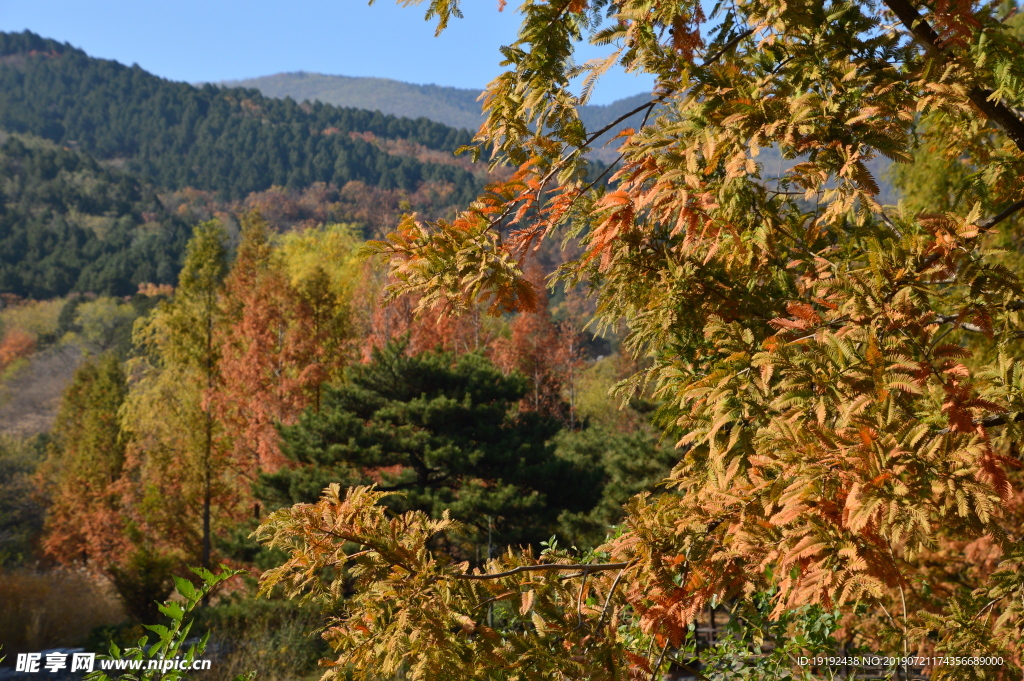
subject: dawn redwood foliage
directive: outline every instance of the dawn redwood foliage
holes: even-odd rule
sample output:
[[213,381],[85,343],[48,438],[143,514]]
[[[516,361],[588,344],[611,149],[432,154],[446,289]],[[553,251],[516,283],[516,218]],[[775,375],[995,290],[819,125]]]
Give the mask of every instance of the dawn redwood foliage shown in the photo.
[[97,360],[87,361],[76,373],[65,395],[53,429],[47,459],[38,472],[49,502],[43,547],[46,555],[63,564],[83,563],[106,573],[124,559],[129,547],[117,484],[125,462],[125,446],[121,439],[118,414],[127,394],[126,380],[116,356],[108,353]]
[[339,225],[289,235],[280,246],[273,245],[268,224],[254,211],[243,218],[239,245],[225,284],[221,305],[226,322],[215,333],[219,349],[218,384],[209,397],[230,441],[235,471],[251,484],[264,472],[273,472],[289,464],[281,452],[278,426],[294,424],[307,406],[319,413],[323,384],[336,375],[345,362],[351,328],[346,285],[326,272],[325,265],[343,273],[345,260],[355,248],[349,232]]
[[[575,390],[575,375],[582,364],[582,335],[576,332],[569,321],[557,323],[552,318],[544,291],[540,287],[536,309],[516,316],[510,323],[508,337],[497,338],[492,344],[492,353],[495,363],[507,372],[517,371],[529,378],[530,386],[521,403],[522,408],[560,417],[570,428],[575,428],[576,420],[572,400]],[[567,392],[571,403],[566,404],[564,396]]]
[[[803,1],[747,0],[716,4],[638,0],[552,0],[524,3],[519,39],[502,50],[507,69],[488,86],[478,149],[519,168],[453,220],[424,224],[410,218],[374,250],[390,257],[395,294],[416,293],[422,307],[465,308],[482,297],[493,312],[533,309],[537,296],[523,265],[539,240],[568,234],[582,254],[559,271],[563,283],[590,285],[601,323],[627,325],[626,346],[648,363],[631,385],[652,385],[679,456],[663,495],[635,497],[620,528],[595,556],[510,551],[480,572],[432,550],[451,525],[414,513],[389,517],[373,491],[328,489],[319,502],[277,512],[259,532],[291,557],[265,581],[331,599],[343,585],[356,594],[325,634],[339,652],[338,671],[353,667],[372,678],[401,671],[414,679],[656,679],[686,644],[689,627],[708,604],[770,593],[776,617],[815,608],[840,609],[848,642],[880,652],[1003,657],[1003,665],[937,666],[931,678],[1019,679],[1024,630],[1024,547],[1017,496],[1024,403],[1024,365],[1019,361],[1024,305],[1018,238],[1024,189],[1024,47],[1003,5],[962,0]],[[585,178],[583,154],[602,131],[585,130],[577,111],[604,70],[617,63],[657,79],[642,127],[621,131],[621,162],[606,188]],[[877,155],[910,163],[918,143],[968,171],[955,200],[911,208],[881,207],[867,161]],[[585,36],[608,49],[608,59],[575,64],[576,43]],[[442,27],[459,12],[457,0],[431,0],[428,13]],[[758,150],[776,147],[784,162],[762,166]],[[954,565],[934,560],[952,547],[964,548]],[[582,96],[569,90],[576,76],[585,78]]]
[[277,470],[284,462],[279,452],[276,424],[292,422],[310,400],[314,387],[323,381],[323,374],[314,370],[306,370],[313,348],[306,346],[315,341],[301,328],[296,328],[290,317],[298,306],[283,264],[275,261],[266,225],[256,213],[244,220],[237,253],[226,281],[223,306],[227,322],[216,334],[222,356],[219,367],[220,385],[211,396],[221,419],[233,432],[233,444],[238,465],[254,480],[260,470]]
[[136,326],[133,340],[140,353],[129,366],[134,380],[121,415],[128,444],[125,489],[137,521],[149,537],[157,538],[164,549],[209,567],[218,526],[233,517],[240,489],[232,471],[223,425],[218,421],[210,397],[218,387],[221,356],[217,335],[226,322],[221,305],[228,265],[226,232],[218,221],[208,221],[197,226],[187,248],[185,261],[173,299],[163,302]]

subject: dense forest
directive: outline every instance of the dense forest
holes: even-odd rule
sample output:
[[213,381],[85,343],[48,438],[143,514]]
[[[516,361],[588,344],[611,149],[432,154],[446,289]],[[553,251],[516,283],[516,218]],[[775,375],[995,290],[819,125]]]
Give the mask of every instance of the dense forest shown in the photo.
[[217,191],[226,198],[236,198],[277,185],[296,189],[318,182],[340,185],[356,180],[385,189],[413,191],[424,182],[450,183],[458,200],[465,202],[474,197],[481,185],[471,173],[453,164],[420,161],[414,158],[389,154],[367,139],[367,135],[407,142],[430,150],[451,152],[470,141],[470,133],[420,118],[413,120],[316,103],[300,105],[293,101],[268,98],[251,89],[225,89],[211,85],[195,87],[158,78],[139,68],[94,58],[72,47],[27,32],[0,34],[0,129],[36,135],[65,146],[73,146],[104,160],[115,160],[165,189],[193,188]]
[[0,146],[0,291],[27,298],[46,299],[65,295],[71,291],[123,296],[135,293],[141,283],[174,284],[190,229],[188,222],[164,208],[153,186],[130,175],[101,164],[85,154],[57,147],[47,142],[8,135]]
[[404,211],[440,216],[472,199],[489,175],[484,165],[454,158],[453,151],[471,140],[468,133],[420,118],[413,120],[353,109],[267,98],[252,90],[194,86],[167,81],[132,67],[90,57],[78,49],[28,33],[0,34],[0,193],[0,292],[39,300],[75,292],[125,296],[135,293],[140,284],[173,284],[180,269],[190,223],[220,215],[237,231],[234,213],[257,207],[278,230],[331,222],[358,222],[367,234],[384,234]]

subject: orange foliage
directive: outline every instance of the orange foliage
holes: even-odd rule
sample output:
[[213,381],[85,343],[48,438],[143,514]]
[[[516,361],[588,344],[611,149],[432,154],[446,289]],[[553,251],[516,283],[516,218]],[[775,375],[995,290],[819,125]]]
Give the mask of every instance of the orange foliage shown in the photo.
[[35,351],[36,346],[36,342],[32,335],[18,328],[14,328],[7,333],[0,344],[0,371],[1,371],[20,358],[27,357]]
[[277,470],[288,463],[281,452],[277,424],[293,424],[307,407],[319,407],[319,388],[343,362],[337,327],[331,323],[338,311],[326,273],[299,287],[293,285],[281,263],[275,260],[266,232],[266,223],[258,213],[249,214],[236,261],[225,283],[225,305],[229,323],[218,337],[222,355],[220,366],[221,383],[212,398],[215,410],[227,428],[240,469],[253,479],[259,472]]
[[405,352],[414,355],[439,348],[459,354],[488,348],[494,341],[493,333],[482,324],[484,316],[479,309],[474,309],[465,315],[457,316],[448,315],[436,308],[416,312],[419,302],[415,296],[404,296],[386,306],[380,299],[381,292],[377,290],[367,301],[373,306],[369,311],[368,327],[364,335],[360,354],[363,362],[369,361],[374,349],[381,348],[392,340],[408,334],[410,339]]

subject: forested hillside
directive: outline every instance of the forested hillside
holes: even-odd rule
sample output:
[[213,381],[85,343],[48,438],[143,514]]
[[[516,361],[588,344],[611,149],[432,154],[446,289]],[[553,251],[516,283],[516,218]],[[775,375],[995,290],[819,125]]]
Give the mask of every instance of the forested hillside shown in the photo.
[[134,293],[141,283],[172,284],[175,280],[191,227],[181,218],[165,209],[152,186],[128,174],[103,166],[88,156],[39,140],[4,134],[0,148],[0,292],[38,299],[47,299],[74,291],[124,296]]
[[[364,78],[298,72],[278,74],[225,83],[229,85],[257,89],[266,96],[363,108],[401,116],[424,117],[448,125],[476,130],[483,121],[480,93],[472,89],[412,84],[379,78]],[[650,94],[640,93],[605,105],[586,105],[578,107],[579,118],[588,131],[597,131],[614,124],[610,130],[597,139],[588,157],[606,163],[614,163],[618,158],[617,144],[611,140],[624,128],[636,128],[642,125],[645,114],[642,110],[627,116],[650,100]],[[880,185],[879,201],[894,204],[900,198],[888,176],[890,164],[883,156],[869,161],[869,168]],[[775,148],[763,149],[758,159],[767,177],[774,177],[798,161],[785,161]]]
[[356,180],[385,189],[415,190],[424,182],[447,183],[455,189],[454,200],[465,202],[476,194],[480,182],[464,168],[437,160],[427,161],[383,149],[373,138],[397,140],[429,150],[449,152],[470,141],[470,134],[424,119],[408,120],[360,110],[266,98],[253,89],[224,89],[211,85],[199,88],[158,78],[137,66],[127,67],[116,62],[92,58],[80,50],[27,32],[0,34],[0,129],[37,135],[63,145],[76,147],[105,160],[116,160],[166,189],[190,186],[237,199],[275,185],[298,188],[317,182],[340,184]]

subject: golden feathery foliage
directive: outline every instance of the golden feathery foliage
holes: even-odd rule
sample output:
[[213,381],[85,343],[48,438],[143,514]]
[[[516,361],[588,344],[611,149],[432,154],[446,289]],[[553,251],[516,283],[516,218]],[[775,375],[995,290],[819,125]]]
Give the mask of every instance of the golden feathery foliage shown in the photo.
[[[1020,357],[1024,303],[1017,216],[1024,201],[1024,46],[1000,4],[965,1],[740,0],[716,5],[709,17],[697,0],[553,0],[523,4],[520,38],[503,49],[505,71],[489,85],[483,105],[487,116],[472,151],[519,168],[453,220],[427,224],[410,217],[387,239],[368,248],[390,259],[394,294],[417,293],[422,306],[458,311],[481,297],[497,312],[534,306],[536,295],[523,266],[539,240],[566,233],[582,252],[556,275],[566,285],[586,284],[596,299],[599,324],[627,324],[626,348],[650,361],[626,387],[652,386],[662,403],[660,418],[678,444],[679,462],[667,482],[671,493],[632,501],[623,529],[603,547],[608,563],[629,565],[616,584],[585,571],[574,580],[614,591],[609,608],[636,633],[635,645],[602,643],[611,657],[601,673],[548,666],[550,678],[622,678],[658,670],[707,604],[772,591],[776,615],[806,607],[841,608],[883,618],[890,634],[867,642],[878,651],[1003,656],[1005,665],[935,669],[951,678],[1016,679],[1021,661],[1021,516],[1012,503],[1024,414],[1024,369]],[[406,664],[424,678],[454,679],[462,645],[482,645],[493,634],[475,629],[459,644],[448,591],[417,601],[437,583],[468,590],[445,566],[415,567],[415,575],[440,580],[402,591],[393,585],[417,580],[374,545],[398,530],[380,520],[373,531],[344,535],[377,557],[357,574],[342,630],[364,625],[365,633],[332,639],[360,667]],[[958,202],[938,201],[933,212],[880,205],[872,158],[912,164],[919,139],[943,154],[959,179]],[[655,76],[656,84],[638,127],[587,131],[577,113],[600,74],[613,64]],[[1003,563],[976,569],[937,599],[930,585],[948,579],[931,566],[946,547],[985,539]],[[588,179],[584,154],[606,132],[617,132],[622,158],[606,182]],[[309,507],[273,521],[280,542],[325,523]],[[545,665],[569,664],[588,645],[564,632],[548,649]],[[575,64],[576,42],[584,37],[611,50],[607,59]],[[410,634],[401,640],[365,599],[372,595],[399,616]],[[442,28],[459,10],[456,0],[431,0],[428,13]],[[292,547],[291,566],[314,565],[327,545]],[[400,535],[444,532],[426,518],[405,518]],[[525,678],[472,654],[489,678]],[[439,617],[429,650],[414,639]],[[582,75],[584,91],[574,94],[570,82]],[[509,553],[506,565],[532,557]],[[521,578],[502,588],[523,589]],[[509,625],[500,640],[520,632]]]

